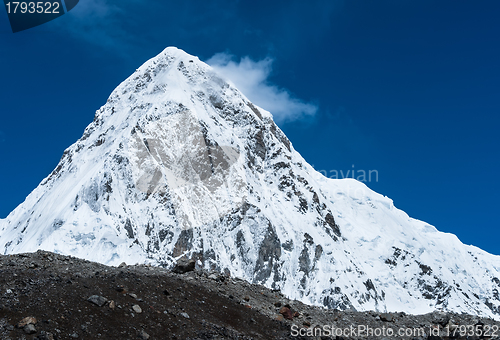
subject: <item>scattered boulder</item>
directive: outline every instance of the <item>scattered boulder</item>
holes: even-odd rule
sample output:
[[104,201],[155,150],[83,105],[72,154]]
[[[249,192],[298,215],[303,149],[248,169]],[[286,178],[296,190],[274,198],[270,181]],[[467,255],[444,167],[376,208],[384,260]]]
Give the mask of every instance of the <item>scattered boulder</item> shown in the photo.
[[33,334],[37,332],[37,331],[34,325],[30,323],[30,324],[25,325],[23,329],[26,334]]
[[177,261],[177,262],[175,266],[172,270],[174,273],[183,274],[187,272],[194,271],[195,267],[195,261],[191,259],[182,258]]
[[35,324],[37,323],[37,319],[35,317],[29,316],[24,318],[20,321],[19,322],[16,327],[19,328],[23,328],[27,325],[31,324]]
[[138,338],[142,340],[148,340],[150,337],[150,335],[143,330],[140,330],[142,331],[138,334]]
[[189,319],[190,318],[188,314],[184,312],[183,312],[179,314],[185,318]]
[[106,298],[98,295],[92,295],[86,300],[100,307],[104,306],[108,301]]
[[136,304],[132,306],[132,310],[137,313],[139,314],[142,313],[142,308],[138,305]]
[[438,312],[434,312],[433,315],[432,322],[436,324],[438,324],[444,327],[445,326],[450,322],[450,317],[446,313]]
[[386,322],[394,322],[394,316],[392,314],[388,313],[384,313],[380,314],[380,320]]
[[54,338],[53,334],[49,332],[41,331],[39,336],[38,337],[39,340],[54,340]]
[[293,320],[293,315],[291,309],[287,307],[282,307],[279,312],[284,318],[289,320]]

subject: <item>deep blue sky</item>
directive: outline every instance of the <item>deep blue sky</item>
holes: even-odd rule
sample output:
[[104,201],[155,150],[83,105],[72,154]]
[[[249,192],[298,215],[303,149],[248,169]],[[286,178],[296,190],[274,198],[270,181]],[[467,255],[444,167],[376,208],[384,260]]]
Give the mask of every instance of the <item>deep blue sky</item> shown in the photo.
[[464,243],[475,245],[495,254],[500,254],[499,180],[500,151],[500,1],[370,1],[196,1],[80,0],[80,4],[67,14],[47,24],[14,34],[10,30],[5,10],[0,8],[0,60],[1,64],[0,111],[0,217],[4,218],[55,168],[65,148],[75,142],[114,88],[144,62],[169,46],[177,46],[205,61],[220,51],[233,55],[235,63],[245,56],[254,61],[272,60],[272,71],[266,83],[287,91],[298,100],[317,105],[317,114],[296,120],[281,122],[280,126],[307,161],[321,170],[377,170],[380,181],[367,183],[372,189],[393,199],[396,206],[412,216],[434,225],[440,230],[455,233]]

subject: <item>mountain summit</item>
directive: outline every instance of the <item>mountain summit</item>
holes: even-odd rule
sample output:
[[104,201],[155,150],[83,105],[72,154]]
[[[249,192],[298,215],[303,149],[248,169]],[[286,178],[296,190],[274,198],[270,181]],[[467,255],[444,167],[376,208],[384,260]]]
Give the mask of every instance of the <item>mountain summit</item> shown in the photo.
[[124,262],[170,266],[181,257],[194,258],[200,267],[225,273],[280,290],[289,297],[331,308],[422,313],[440,309],[500,318],[500,258],[473,247],[462,244],[455,235],[442,233],[426,223],[411,218],[393,205],[392,201],[352,179],[327,179],[317,172],[296,152],[288,139],[275,124],[270,113],[254,105],[232,85],[217,75],[211,67],[181,50],[170,47],[143,65],[113,91],[106,104],[100,108],[80,139],[65,151],[56,169],[5,219],[0,221],[0,251],[5,254],[34,251],[42,249],[114,265]]

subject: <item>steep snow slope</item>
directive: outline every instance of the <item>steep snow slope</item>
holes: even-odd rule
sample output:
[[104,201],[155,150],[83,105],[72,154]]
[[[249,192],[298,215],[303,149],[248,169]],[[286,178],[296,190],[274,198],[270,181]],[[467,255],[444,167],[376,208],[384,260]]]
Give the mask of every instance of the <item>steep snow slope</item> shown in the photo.
[[0,251],[6,254],[44,249],[110,264],[145,262],[168,266],[181,256],[195,257],[200,266],[215,269],[281,290],[290,297],[334,308],[422,313],[439,308],[500,318],[500,258],[473,247],[464,245],[453,235],[441,233],[426,223],[413,219],[394,207],[391,200],[372,191],[363,184],[351,179],[334,180],[323,177],[304,161],[272,119],[271,114],[253,105],[237,89],[221,78],[206,64],[176,48],[168,48],[158,56],[148,61],[113,91],[106,104],[97,111],[94,120],[86,129],[81,139],[67,149],[56,169],[4,220],[0,221]]

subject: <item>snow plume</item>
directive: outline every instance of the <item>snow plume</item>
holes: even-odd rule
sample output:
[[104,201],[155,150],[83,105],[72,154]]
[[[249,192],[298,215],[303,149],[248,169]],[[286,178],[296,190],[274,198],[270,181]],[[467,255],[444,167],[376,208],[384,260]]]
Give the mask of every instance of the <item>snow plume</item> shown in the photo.
[[217,53],[207,61],[218,73],[232,82],[244,94],[253,102],[259,106],[271,112],[275,121],[279,123],[290,121],[299,120],[306,117],[315,115],[318,109],[316,105],[304,101],[295,97],[287,90],[279,87],[269,82],[267,78],[271,75],[273,59],[269,57],[258,61],[254,61],[248,57],[244,57],[238,62],[234,61],[234,56],[226,53]]

